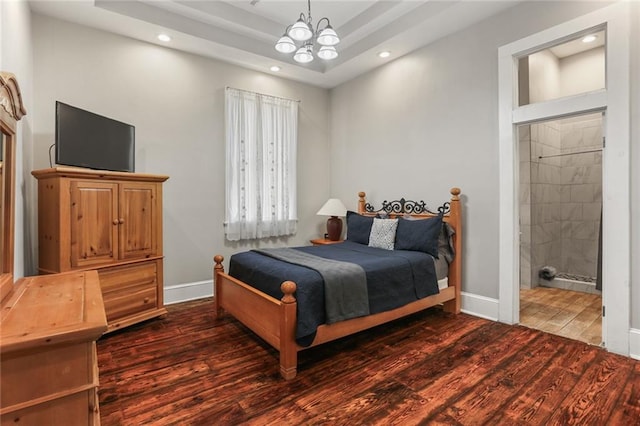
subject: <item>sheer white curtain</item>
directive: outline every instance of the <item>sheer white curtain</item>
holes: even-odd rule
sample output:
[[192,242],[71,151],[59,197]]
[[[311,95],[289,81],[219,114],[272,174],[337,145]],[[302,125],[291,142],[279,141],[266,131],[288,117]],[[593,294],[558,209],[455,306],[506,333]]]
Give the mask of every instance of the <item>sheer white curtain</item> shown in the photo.
[[225,231],[227,240],[233,241],[294,234],[297,226],[296,165],[298,102],[231,88],[225,90],[226,106],[226,210]]

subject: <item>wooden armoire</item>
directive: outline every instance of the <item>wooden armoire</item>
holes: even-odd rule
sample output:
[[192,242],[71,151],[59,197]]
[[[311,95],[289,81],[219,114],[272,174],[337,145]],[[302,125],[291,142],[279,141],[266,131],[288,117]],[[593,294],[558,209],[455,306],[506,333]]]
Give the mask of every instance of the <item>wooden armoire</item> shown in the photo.
[[38,219],[39,273],[46,274],[70,271],[97,270],[99,276],[108,324],[110,331],[167,313],[163,304],[162,185],[168,176],[137,173],[116,172],[67,167],[56,167],[31,172],[38,181]]

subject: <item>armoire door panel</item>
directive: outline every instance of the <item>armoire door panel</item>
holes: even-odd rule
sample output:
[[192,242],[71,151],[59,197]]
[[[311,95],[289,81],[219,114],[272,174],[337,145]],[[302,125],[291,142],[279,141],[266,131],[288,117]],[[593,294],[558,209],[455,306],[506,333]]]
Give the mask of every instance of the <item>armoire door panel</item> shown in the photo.
[[119,244],[121,259],[128,259],[148,257],[156,254],[155,225],[156,215],[155,211],[156,205],[156,188],[155,184],[133,183],[127,183],[120,186]]
[[118,213],[117,208],[118,184],[112,183],[73,181],[71,185],[71,267],[83,267],[114,262],[118,259]]

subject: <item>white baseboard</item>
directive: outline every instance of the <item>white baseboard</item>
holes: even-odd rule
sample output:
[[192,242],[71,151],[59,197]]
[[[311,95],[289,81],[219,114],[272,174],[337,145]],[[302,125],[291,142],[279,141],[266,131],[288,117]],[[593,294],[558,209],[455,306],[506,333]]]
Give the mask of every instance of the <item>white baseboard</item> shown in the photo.
[[495,321],[498,321],[499,307],[499,301],[496,299],[469,293],[461,292],[461,308],[462,312],[475,316]]
[[197,282],[180,284],[164,288],[164,304],[167,305],[213,296],[213,281],[211,280]]
[[630,351],[629,356],[634,359],[640,360],[640,329],[635,329],[631,328],[629,331],[629,345]]

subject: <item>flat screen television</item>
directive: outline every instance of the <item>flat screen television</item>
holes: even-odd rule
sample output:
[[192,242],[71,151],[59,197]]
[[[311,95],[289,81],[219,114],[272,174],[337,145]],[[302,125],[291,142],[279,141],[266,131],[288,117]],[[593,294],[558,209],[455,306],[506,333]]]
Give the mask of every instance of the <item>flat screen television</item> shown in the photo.
[[135,127],[131,125],[90,112],[64,103],[56,100],[56,115],[55,158],[57,164],[103,170],[131,172],[135,172]]

